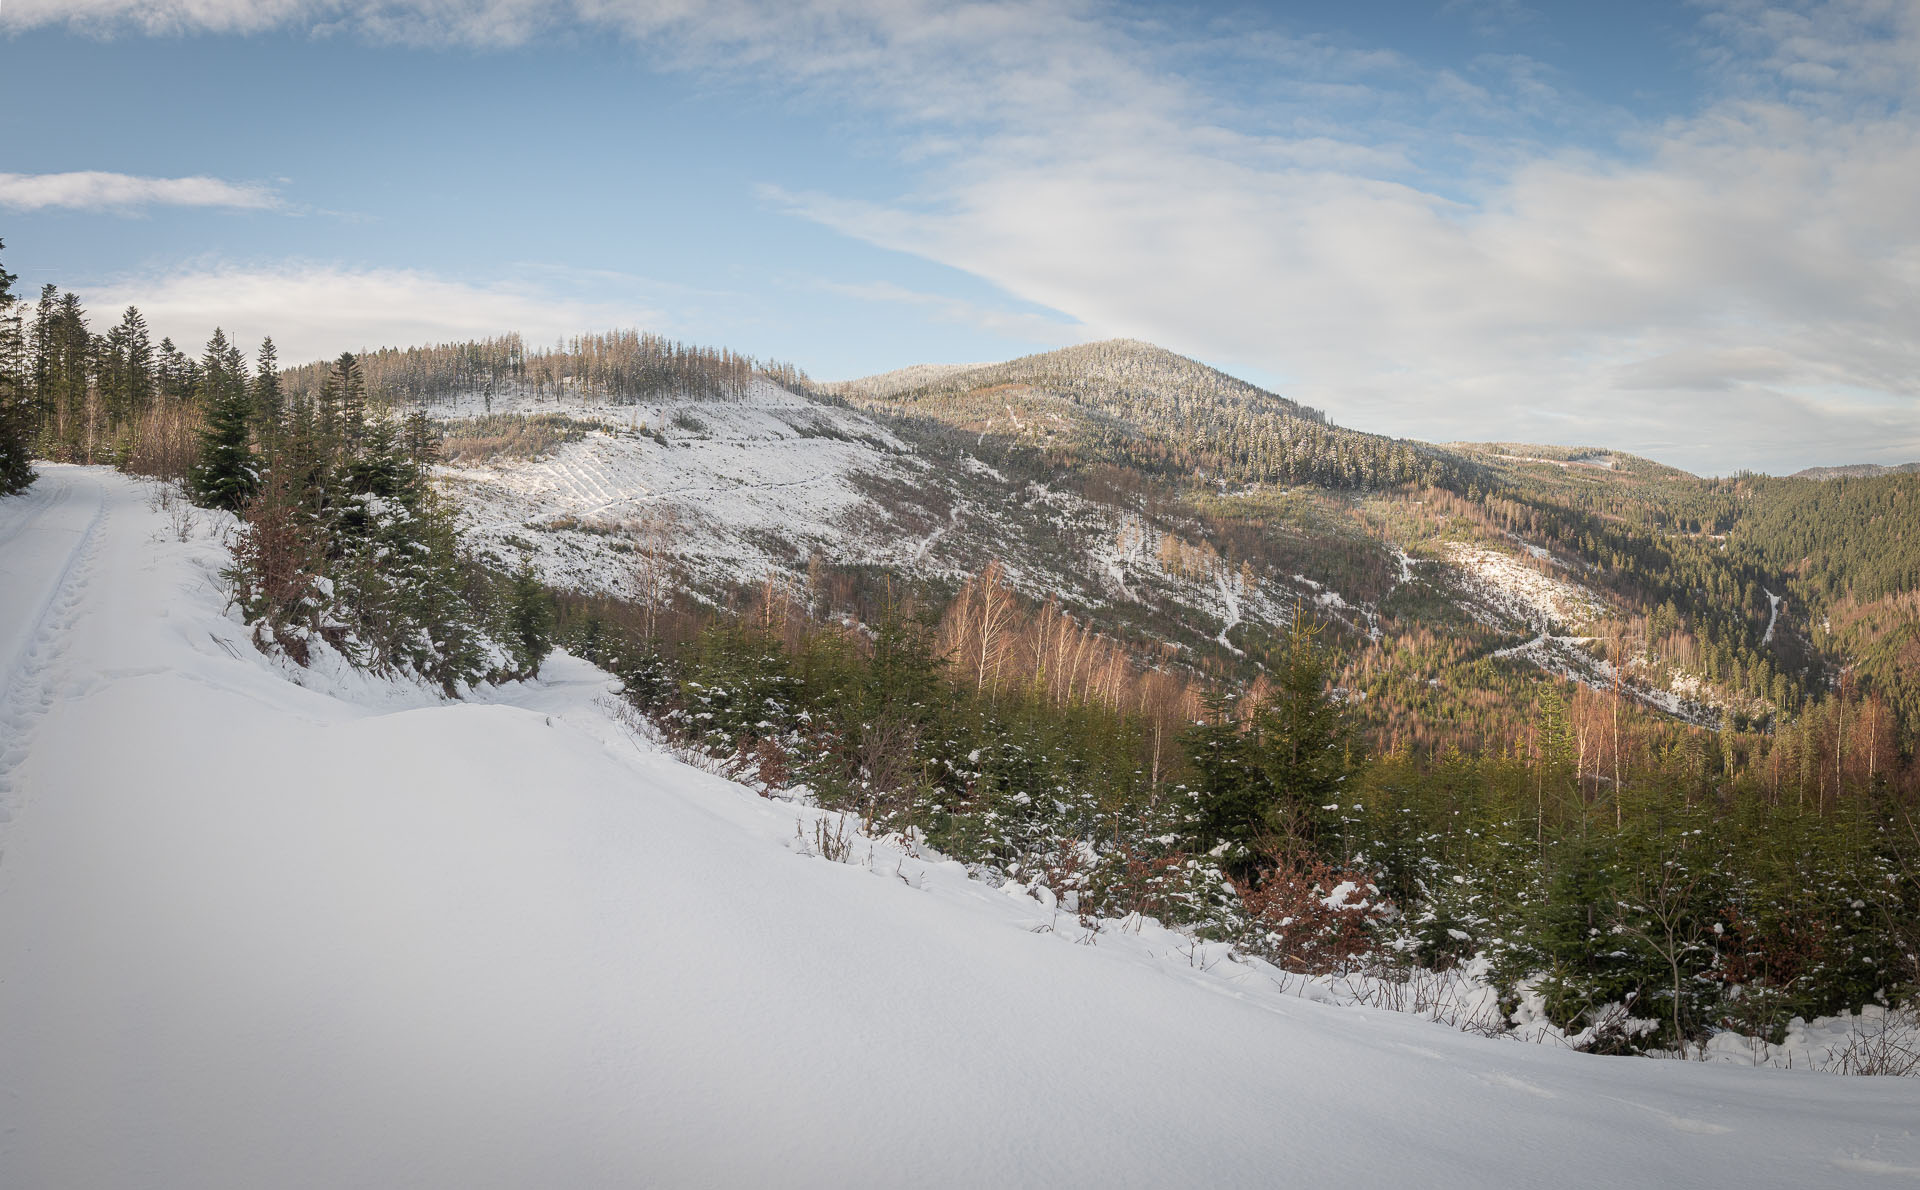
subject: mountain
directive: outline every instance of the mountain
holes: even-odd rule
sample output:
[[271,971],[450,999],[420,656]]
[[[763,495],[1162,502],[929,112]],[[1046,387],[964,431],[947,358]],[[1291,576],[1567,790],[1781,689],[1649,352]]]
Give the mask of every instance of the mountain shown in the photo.
[[1163,349],[1130,339],[1075,346],[992,365],[892,373],[827,387],[858,406],[965,433],[992,434],[1030,448],[1140,467],[1156,474],[1231,482],[1310,482],[1336,488],[1377,487],[1396,483],[1431,482],[1455,474],[1458,460],[1423,444],[1365,434],[1330,425],[1321,413]]
[[162,502],[155,487],[105,469],[46,465],[30,494],[0,499],[0,642],[21,647],[5,654],[0,979],[1,1184],[19,1187],[845,1185],[915,1184],[1269,1185],[1280,1182],[1600,1186],[1685,1184],[1707,1169],[1726,1184],[1883,1185],[1887,1171],[1920,1166],[1920,1082],[1744,1069],[1728,1063],[1764,1041],[1716,1047],[1717,1063],[1599,1060],[1555,1044],[1505,1044],[1395,1010],[1377,981],[1305,977],[1141,917],[1084,922],[1039,884],[988,882],[908,839],[862,837],[857,818],[769,797],[685,764],[619,712],[611,675],[557,652],[539,679],[480,691],[467,701],[350,669],[323,652],[306,670],[260,654],[211,579],[226,565],[231,518]]
[[[1506,443],[1430,444],[1345,430],[1314,410],[1176,354],[1133,340],[1088,344],[995,364],[922,366],[836,384],[814,384],[793,369],[759,370],[746,357],[624,340],[575,353],[528,353],[515,341],[374,357],[369,377],[433,415],[447,439],[443,480],[460,498],[462,520],[485,554],[510,567],[525,558],[562,588],[631,596],[646,573],[698,607],[743,606],[768,579],[839,615],[904,578],[938,603],[996,562],[1025,599],[1055,604],[1152,663],[1244,683],[1265,671],[1277,633],[1301,607],[1323,621],[1345,660],[1339,681],[1362,704],[1379,744],[1489,746],[1527,728],[1541,671],[1631,693],[1644,709],[1691,724],[1766,724],[1819,697],[1846,665],[1873,677],[1908,739],[1920,718],[1920,682],[1904,659],[1917,630],[1899,607],[1861,611],[1789,551],[1804,486],[1754,475],[1710,480],[1608,448]],[[1893,519],[1847,535],[1860,567],[1898,570],[1909,553]],[[1888,575],[1884,597],[1920,588],[1920,578]],[[1853,526],[1867,508],[1813,511]]]
[[1807,468],[1791,474],[1790,478],[1821,480],[1874,477],[1888,474],[1920,472],[1920,462],[1889,466],[1877,464],[1860,464]]

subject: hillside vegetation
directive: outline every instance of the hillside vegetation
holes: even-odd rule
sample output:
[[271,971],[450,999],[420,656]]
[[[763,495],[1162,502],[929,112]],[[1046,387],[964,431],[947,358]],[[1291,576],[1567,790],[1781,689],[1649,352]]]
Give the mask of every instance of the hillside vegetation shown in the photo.
[[1371,488],[1456,477],[1458,461],[1427,445],[1365,434],[1329,425],[1321,413],[1154,346],[1126,339],[1072,347],[998,364],[918,374],[913,370],[829,387],[858,406],[973,433],[991,433],[1069,464],[1088,459],[1122,463],[1162,475],[1243,483],[1311,483],[1334,488]]
[[1351,973],[1399,987],[1455,970],[1496,1001],[1490,1030],[1541,1028],[1585,1049],[1697,1049],[1722,1029],[1783,1043],[1796,1017],[1898,1003],[1920,984],[1920,861],[1912,705],[1902,683],[1913,615],[1913,475],[1837,481],[1697,478],[1611,451],[1504,444],[1439,448],[1363,435],[1173,354],[1121,342],[826,394],[734,355],[619,334],[519,356],[507,340],[386,353],[378,371],[348,353],[321,370],[282,371],[265,344],[251,365],[217,329],[198,360],[146,347],[137,310],[95,337],[74,301],[46,294],[5,375],[9,417],[42,456],[180,480],[197,503],[240,516],[224,581],[258,648],[297,667],[321,658],[466,694],[537,671],[555,635],[620,677],[629,710],[685,754],[1045,894],[1094,920],[1145,915],[1299,971]]

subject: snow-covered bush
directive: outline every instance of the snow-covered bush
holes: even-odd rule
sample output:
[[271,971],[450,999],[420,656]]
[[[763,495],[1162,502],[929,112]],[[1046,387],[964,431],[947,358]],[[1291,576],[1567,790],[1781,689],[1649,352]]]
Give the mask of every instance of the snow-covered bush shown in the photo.
[[1361,869],[1341,869],[1305,849],[1290,848],[1275,856],[1253,884],[1238,888],[1248,921],[1246,937],[1249,948],[1286,969],[1317,974],[1348,970],[1367,959],[1380,941],[1380,925],[1395,915],[1370,874]]

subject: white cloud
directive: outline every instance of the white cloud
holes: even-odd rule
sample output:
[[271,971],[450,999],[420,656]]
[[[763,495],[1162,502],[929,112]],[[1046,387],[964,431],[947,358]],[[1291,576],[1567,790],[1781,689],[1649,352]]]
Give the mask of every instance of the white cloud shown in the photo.
[[[1351,122],[1337,132],[1356,152],[1302,157],[1290,129],[1221,135],[1190,92],[1176,105],[1114,110],[1098,97],[990,129],[944,163],[911,200],[875,204],[816,194],[791,197],[791,209],[851,236],[958,267],[1106,333],[1130,334],[1286,380],[1289,394],[1369,428],[1433,438],[1514,437],[1606,442],[1706,470],[1794,467],[1827,458],[1920,458],[1920,204],[1920,126],[1887,61],[1920,61],[1919,4],[1821,5],[1793,21],[1753,8],[1725,16],[1745,57],[1721,61],[1735,85],[1691,116],[1630,132],[1612,155],[1544,149],[1521,134],[1487,136],[1460,170],[1423,170],[1417,134],[1401,170],[1361,163],[1384,129],[1418,133],[1398,121]],[[1538,97],[1530,76],[1507,79],[1508,96]],[[1825,64],[1839,81],[1811,95],[1809,87]]]
[[[1067,342],[1087,341],[1097,337],[1086,327],[1041,313],[1004,310],[945,295],[912,290],[887,281],[876,281],[854,284],[824,281],[817,283],[819,290],[862,301],[919,307],[928,311],[935,320],[972,326],[1006,337],[1052,346]],[[785,195],[775,192],[772,196],[787,199]]]
[[[0,24],[241,32],[283,26],[393,40],[508,46],[568,23],[618,32],[677,66],[769,80],[880,114],[921,180],[913,193],[882,203],[818,193],[775,197],[788,209],[859,239],[964,270],[1092,332],[1134,335],[1284,381],[1289,394],[1365,427],[1432,438],[1495,437],[1604,442],[1706,470],[1920,456],[1920,122],[1920,0],[1717,1],[1701,7],[1703,60],[1716,94],[1693,111],[1650,126],[1569,92],[1531,60],[1490,56],[1452,71],[1425,69],[1394,54],[1186,12],[1179,27],[1096,1],[940,3],[929,0],[714,0],[10,0]],[[1469,18],[1526,16],[1517,5],[1462,4]],[[965,303],[924,302],[938,318],[980,319]],[[1547,139],[1578,126],[1584,152]]]
[[0,173],[0,206],[26,211],[53,208],[88,210],[129,210],[156,205],[272,210],[283,208],[283,201],[268,187],[200,176],[172,178],[150,177],[99,171],[79,171],[43,174]]
[[661,313],[639,302],[573,300],[536,283],[474,284],[410,270],[358,269],[297,263],[269,266],[218,265],[144,277],[129,277],[77,289],[93,312],[116,312],[131,304],[140,307],[155,337],[171,336],[183,350],[193,353],[218,326],[249,349],[271,334],[283,363],[298,363],[362,349],[461,340],[518,330],[531,342],[544,343],[588,330],[635,326],[664,329]]

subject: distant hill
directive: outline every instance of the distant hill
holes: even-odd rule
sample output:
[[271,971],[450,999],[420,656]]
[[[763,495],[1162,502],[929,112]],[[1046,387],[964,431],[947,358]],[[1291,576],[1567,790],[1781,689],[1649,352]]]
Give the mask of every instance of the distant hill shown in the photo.
[[1466,485],[1461,459],[1428,444],[1362,433],[1330,424],[1321,412],[1154,345],[1130,339],[1084,344],[991,365],[913,369],[827,386],[828,391],[866,411],[948,429],[974,442],[989,438],[1040,451],[1067,465],[1112,464],[1136,468],[1164,479],[1196,479],[1235,484],[1306,483],[1342,490],[1375,489],[1409,483]]
[[920,364],[862,378],[824,386],[829,390],[844,395],[855,395],[875,399],[883,399],[908,390],[936,384],[955,375],[996,366],[991,363],[975,364]]
[[1698,480],[1696,476],[1683,470],[1642,457],[1611,449],[1590,446],[1578,447],[1516,442],[1450,442],[1443,445],[1446,450],[1494,464],[1537,464],[1594,471],[1613,472],[1645,478],[1660,478],[1678,480]]
[[1807,468],[1792,474],[1789,478],[1824,480],[1843,478],[1863,478],[1896,473],[1920,473],[1920,461],[1897,465],[1861,464]]
[[[444,433],[442,478],[476,551],[509,568],[527,560],[552,584],[582,592],[620,593],[662,580],[686,606],[739,606],[777,582],[837,609],[882,605],[900,579],[932,608],[996,562],[1013,588],[1168,671],[1252,682],[1274,663],[1285,623],[1304,610],[1322,623],[1343,659],[1338,677],[1380,747],[1491,747],[1533,729],[1542,673],[1613,690],[1621,651],[1634,703],[1697,725],[1773,725],[1825,699],[1843,670],[1883,702],[1900,741],[1920,739],[1920,540],[1920,488],[1909,476],[1831,485],[1749,474],[1707,479],[1599,444],[1428,443],[1344,429],[1313,409],[1173,352],[1132,340],[1085,344],[995,364],[918,366],[829,386],[737,353],[618,333],[533,352],[516,338],[369,354],[369,393],[426,411]],[[1803,475],[1881,475],[1879,466],[1814,470]]]

